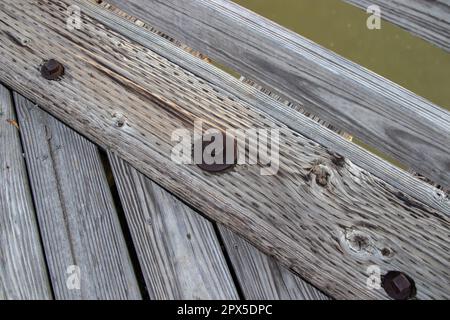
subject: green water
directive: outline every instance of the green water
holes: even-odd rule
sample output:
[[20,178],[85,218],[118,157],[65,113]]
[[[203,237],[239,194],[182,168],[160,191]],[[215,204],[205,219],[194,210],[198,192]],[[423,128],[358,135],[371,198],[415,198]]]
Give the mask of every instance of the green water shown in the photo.
[[365,26],[368,15],[365,11],[339,0],[237,0],[235,2],[246,7],[351,60],[375,72],[445,108],[450,110],[450,54],[396,26],[383,20],[381,30],[370,30]]

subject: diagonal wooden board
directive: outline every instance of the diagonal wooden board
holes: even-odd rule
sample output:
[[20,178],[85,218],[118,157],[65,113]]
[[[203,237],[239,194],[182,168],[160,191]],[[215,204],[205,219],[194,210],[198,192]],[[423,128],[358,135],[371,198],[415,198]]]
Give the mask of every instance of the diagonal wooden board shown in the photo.
[[[368,266],[376,264],[384,271],[395,269],[407,272],[416,281],[418,298],[446,298],[450,290],[448,240],[449,217],[446,202],[442,202],[443,210],[439,211],[424,203],[420,203],[348,161],[336,162],[333,153],[226,91],[190,73],[149,50],[98,24],[88,15],[83,16],[83,31],[71,32],[65,28],[68,2],[2,1],[1,10],[0,79],[96,142],[113,151],[160,184],[214,219],[228,226],[320,288],[338,298],[387,298],[381,290],[369,290],[366,285]],[[200,119],[219,128],[280,127],[282,140],[280,151],[282,166],[277,176],[260,177],[259,167],[236,167],[234,171],[219,175],[206,174],[194,166],[179,166],[169,160],[172,147],[171,132],[181,127],[192,128],[193,120]],[[66,76],[59,83],[42,80],[38,66],[51,56],[65,62]],[[316,182],[317,165],[329,173],[329,184],[324,188]],[[123,115],[126,120],[125,126],[117,126],[117,114]]]
[[436,105],[376,74],[295,33],[228,0],[111,0],[106,2],[111,3],[181,42],[271,90],[280,94],[287,100],[299,104],[306,110],[344,131],[357,137],[373,147],[391,156],[417,172],[446,187],[450,187],[450,172],[448,152],[450,145],[450,113]]
[[[435,188],[430,188],[429,184],[422,182],[387,162],[365,151],[355,144],[342,139],[307,117],[302,115],[296,110],[286,107],[284,103],[279,103],[261,93],[256,87],[243,85],[241,81],[206,62],[186,54],[186,50],[179,48],[179,44],[175,46],[169,41],[149,30],[144,23],[116,8],[104,4],[100,6],[94,4],[90,1],[76,1],[81,6],[84,13],[96,17],[97,20],[108,28],[126,36],[129,40],[137,43],[168,59],[172,62],[202,79],[206,79],[211,84],[227,92],[232,92],[235,97],[255,107],[262,112],[281,122],[290,129],[350,159],[357,165],[373,174],[406,194],[439,210],[450,212],[450,200],[446,194]],[[105,7],[110,7],[110,10],[104,10]],[[275,93],[271,90],[272,98]]]

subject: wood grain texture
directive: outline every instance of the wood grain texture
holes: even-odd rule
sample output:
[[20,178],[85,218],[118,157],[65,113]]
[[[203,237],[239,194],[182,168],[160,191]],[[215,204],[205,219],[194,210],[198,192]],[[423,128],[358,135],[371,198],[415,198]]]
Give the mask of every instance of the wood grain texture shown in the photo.
[[329,298],[312,286],[282,266],[273,259],[264,254],[242,238],[222,225],[219,225],[219,229],[228,254],[236,274],[245,298],[251,300],[325,300]]
[[47,270],[42,248],[30,190],[28,184],[28,178],[18,130],[16,126],[17,121],[12,102],[11,94],[4,86],[0,85],[0,300],[9,299],[40,299],[52,299],[52,294],[47,275]]
[[[218,231],[229,256],[240,287],[244,298],[252,300],[283,299],[308,300],[319,300],[328,299],[328,297],[312,286],[282,266],[272,258],[269,257],[223,225],[218,225]],[[103,2],[102,7],[109,10],[141,27],[166,39],[180,48],[205,61],[211,63],[209,58],[164,34],[138,19],[115,7]],[[255,87],[259,90],[285,105],[302,113],[351,141],[352,137],[304,110],[299,106],[287,101],[252,81],[241,76],[240,81]],[[127,193],[122,196],[126,197]]]
[[181,49],[159,35],[155,34],[149,27],[145,28],[145,24],[133,18],[131,22],[120,18],[127,14],[111,6],[111,12],[103,9],[88,2],[78,2],[84,12],[96,17],[101,23],[123,34],[128,38],[162,56],[166,56],[169,60],[226,92],[231,92],[233,96],[253,106],[281,122],[289,128],[299,134],[319,143],[331,150],[350,159],[354,163],[395,187],[404,193],[439,210],[448,211],[450,203],[448,195],[436,188],[430,188],[429,184],[418,180],[387,162],[363,150],[355,144],[339,137],[302,114],[272,99],[268,98],[266,94],[261,94],[257,88],[245,85],[239,80],[201,60],[186,54],[186,51]]
[[[144,273],[148,290],[152,299],[236,299],[238,296],[230,275],[217,238],[211,223],[115,155],[110,153],[110,158],[114,175]],[[325,295],[269,258],[225,227],[219,226],[226,249],[229,254],[245,299],[326,299]]]
[[[398,270],[407,272],[416,282],[418,299],[448,298],[450,290],[449,209],[447,200],[433,202],[441,211],[426,202],[420,202],[349,161],[337,161],[336,155],[330,150],[288,127],[282,122],[238,97],[240,93],[225,90],[195,75],[124,36],[103,26],[84,10],[82,31],[73,32],[66,29],[66,9],[70,2],[63,0],[42,2],[5,0],[0,5],[0,69],[0,79],[97,143],[109,149],[156,182],[213,219],[224,224],[325,292],[336,298],[387,298],[384,291],[367,289],[367,266],[378,264],[383,271]],[[169,159],[175,142],[171,138],[172,131],[181,128],[191,129],[196,118],[216,128],[280,128],[280,171],[275,176],[260,176],[260,166],[237,166],[234,170],[218,175],[207,174],[194,165],[177,165]],[[38,66],[51,56],[65,63],[66,73],[61,81],[49,82],[41,78]],[[402,172],[390,180],[412,181],[426,189],[426,185]],[[324,173],[329,178],[326,187],[317,182]],[[117,116],[125,120],[123,125],[118,125]],[[336,135],[335,141],[346,141]],[[258,94],[256,89],[248,94]]]
[[353,141],[353,137],[347,133],[340,130],[327,122],[322,120],[316,116],[306,111],[300,106],[293,103],[289,101],[284,100],[284,98],[269,90],[263,87],[257,83],[250,79],[246,79],[245,77],[241,77],[240,80],[249,85],[256,88],[260,91],[286,106],[300,112],[308,117],[312,119],[331,130],[337,133],[349,141]]
[[[196,51],[175,39],[168,36],[144,22],[128,14],[122,10],[105,2],[102,2],[100,7],[104,8],[113,13],[133,23],[142,29],[144,29],[139,31],[147,31],[163,38],[175,46],[208,63],[212,63],[212,61],[206,56],[197,51]],[[239,79],[247,84],[255,87],[259,90],[285,105],[307,116],[333,131],[341,135],[348,140],[352,142],[352,136],[324,121],[320,119],[316,116],[306,111],[300,106],[285,100],[285,99],[259,85],[251,80],[241,76]],[[187,68],[195,74],[198,70],[194,64],[189,66],[192,68]],[[165,50],[161,51],[155,50],[163,56]],[[168,48],[170,53],[169,55],[173,57],[173,54],[170,49],[174,47]],[[143,43],[144,47],[147,44]],[[123,33],[127,34],[128,32]]]
[[300,104],[303,108],[340,129],[353,135],[379,150],[389,155],[427,177],[446,186],[450,187],[450,165],[448,151],[450,147],[450,113],[445,110],[380,76],[270,21],[227,0],[110,0],[109,2],[220,63],[236,70],[241,74],[280,94],[289,101]]
[[118,157],[110,153],[109,156],[122,203],[144,275],[148,291],[151,299],[165,300],[170,299],[215,299],[235,299],[239,298],[212,224],[207,220],[194,211]]
[[430,1],[418,0],[343,0],[365,10],[372,5],[378,5],[381,10],[381,14],[382,18],[387,20],[428,41],[450,52],[450,0],[434,0]]
[[[51,279],[56,299],[140,299],[140,293],[129,256],[97,147],[20,95],[14,93],[27,163],[29,169],[31,185],[34,196]],[[68,287],[67,283],[73,283],[68,279],[76,276],[70,265],[79,267],[80,290]]]

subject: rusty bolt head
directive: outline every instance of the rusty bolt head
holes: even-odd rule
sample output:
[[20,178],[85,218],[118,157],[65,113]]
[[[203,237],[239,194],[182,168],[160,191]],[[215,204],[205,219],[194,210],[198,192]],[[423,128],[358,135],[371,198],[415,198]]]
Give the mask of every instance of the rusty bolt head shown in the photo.
[[405,274],[401,272],[397,271],[390,271],[382,277],[382,286],[386,293],[392,298],[396,300],[407,300],[411,298],[416,294],[416,290],[415,285],[413,280]]
[[62,75],[63,77],[64,71],[64,66],[59,62],[54,59],[50,59],[50,60],[44,62],[44,63],[41,68],[41,74],[45,79],[50,80],[57,80],[61,78]]
[[202,163],[196,165],[202,170],[213,173],[217,173],[225,171],[235,166],[237,162],[237,141],[233,138],[234,153],[233,154],[233,163],[227,163],[227,136],[224,132],[222,141],[223,145],[221,150],[215,150],[219,153],[211,156],[217,157],[221,157],[223,159],[222,163],[217,163],[209,164],[205,163],[203,156],[204,151],[207,146],[214,142],[214,140],[210,141],[202,141]]

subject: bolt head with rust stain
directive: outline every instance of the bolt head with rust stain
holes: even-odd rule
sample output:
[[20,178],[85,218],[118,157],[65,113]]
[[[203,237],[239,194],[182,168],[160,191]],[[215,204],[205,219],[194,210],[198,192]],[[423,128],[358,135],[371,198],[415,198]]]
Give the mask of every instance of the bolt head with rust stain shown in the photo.
[[218,158],[222,158],[222,163],[217,163],[209,164],[204,161],[203,154],[207,146],[214,142],[214,140],[210,141],[201,141],[202,145],[202,163],[196,164],[199,168],[207,172],[214,173],[218,173],[226,171],[232,168],[236,165],[237,161],[237,141],[233,137],[233,144],[234,148],[233,155],[233,163],[227,163],[227,144],[226,142],[228,137],[224,132],[222,141],[223,143],[221,150],[217,150],[218,154],[213,156]]
[[382,277],[382,286],[386,293],[392,298],[396,300],[407,300],[413,298],[416,293],[416,288],[413,280],[403,272],[395,271],[390,271]]
[[64,75],[64,71],[65,71],[64,67],[61,63],[54,59],[50,59],[50,60],[45,61],[41,68],[41,74],[45,79],[50,80],[58,80]]

